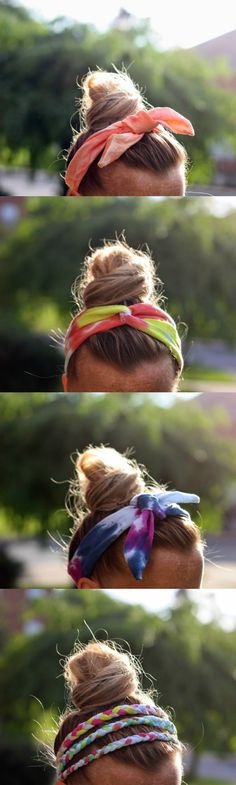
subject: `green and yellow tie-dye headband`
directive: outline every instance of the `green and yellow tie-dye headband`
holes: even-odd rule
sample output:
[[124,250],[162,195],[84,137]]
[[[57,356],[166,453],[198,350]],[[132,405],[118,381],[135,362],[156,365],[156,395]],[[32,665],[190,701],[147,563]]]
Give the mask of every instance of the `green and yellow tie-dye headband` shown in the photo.
[[76,315],[73,319],[67,331],[65,338],[65,374],[67,373],[69,361],[74,352],[78,349],[81,344],[94,334],[107,331],[123,325],[128,325],[133,328],[147,334],[166,345],[172,355],[176,360],[182,372],[183,367],[183,359],[181,347],[181,342],[175,322],[167,312],[156,306],[148,303],[137,303],[131,306],[121,305],[111,305],[99,306],[87,309]]

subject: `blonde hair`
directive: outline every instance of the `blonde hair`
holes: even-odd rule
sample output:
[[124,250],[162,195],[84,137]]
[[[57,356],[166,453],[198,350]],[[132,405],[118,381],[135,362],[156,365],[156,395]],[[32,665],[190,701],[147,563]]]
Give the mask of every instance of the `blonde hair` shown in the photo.
[[118,120],[124,119],[127,115],[135,113],[145,108],[145,102],[139,90],[130,77],[125,71],[120,71],[108,72],[98,69],[97,71],[89,72],[82,81],[82,86],[83,94],[80,107],[80,113],[82,130],[96,132]]
[[114,242],[104,241],[103,247],[96,249],[84,259],[84,273],[81,279],[76,279],[72,289],[75,301],[78,306],[83,305],[87,308],[100,305],[120,303],[125,299],[128,303],[143,302],[147,301],[156,303],[161,301],[161,296],[156,293],[155,287],[161,290],[161,281],[156,277],[154,264],[149,251],[145,252],[131,247],[122,239]]
[[[54,750],[57,761],[60,757],[60,748],[66,736],[80,722],[99,712],[123,703],[137,703],[156,706],[154,700],[150,692],[144,692],[141,685],[142,668],[139,662],[130,654],[124,652],[113,642],[103,643],[95,640],[85,646],[79,645],[75,647],[75,651],[66,662],[64,674],[69,695],[69,707],[60,719],[58,732],[54,744]],[[177,751],[183,751],[180,742],[174,745],[164,742],[156,741],[119,750],[114,753],[117,758],[151,770],[158,770],[158,767]],[[127,728],[106,735],[107,742],[127,736]],[[163,718],[168,718],[167,713],[157,705],[158,715]],[[129,727],[129,735],[137,733],[136,725]],[[97,739],[96,747],[104,746],[104,741]],[[68,778],[68,782],[76,782],[76,774]],[[84,756],[83,752],[73,758],[75,762]],[[140,732],[145,731],[145,726],[140,725]]]
[[[145,252],[128,246],[124,239],[113,242],[104,242],[103,247],[95,249],[85,258],[83,278],[77,278],[72,288],[72,293],[78,309],[110,304],[123,304],[130,305],[147,301],[156,305],[163,305],[162,284],[155,274],[155,268],[149,250]],[[105,332],[94,335],[87,339],[86,344],[95,356],[128,371],[138,366],[140,362],[152,360],[157,362],[156,375],[160,374],[158,360],[165,359],[165,368],[161,367],[162,380],[166,378],[166,389],[173,389],[174,381],[178,381],[180,370],[177,362],[163,342],[125,325]],[[68,369],[68,375],[71,379],[77,376],[77,360],[80,348],[72,356]]]
[[[74,132],[73,140],[69,152],[67,160],[67,167],[77,151],[90,135],[109,125],[141,110],[149,107],[139,89],[125,71],[106,72],[98,69],[97,71],[89,72],[83,80],[81,85],[83,93],[80,105],[81,133]],[[187,165],[187,155],[185,149],[172,134],[164,128],[157,133],[153,132],[144,134],[141,140],[127,150],[122,156],[122,160],[128,165],[152,170],[157,173],[167,172],[171,168],[180,163]],[[101,174],[97,166],[100,155],[91,165],[80,185],[80,193],[91,195],[94,186],[101,186]]]
[[[113,448],[102,446],[90,447],[77,457],[75,468],[76,472],[75,477],[71,482],[66,504],[68,513],[73,519],[72,537],[69,548],[68,557],[69,561],[85,535],[101,520],[109,514],[129,504],[133,496],[140,493],[164,490],[164,486],[159,484],[149,477],[144,468],[125,454],[121,454]],[[154,538],[154,546],[185,551],[191,551],[195,545],[201,541],[201,536],[198,527],[191,521],[182,517],[170,517],[163,521],[155,519],[156,528]],[[124,570],[125,566],[123,551],[120,547],[126,534],[122,534],[104,553],[96,564],[93,575],[98,577],[111,573],[113,569]]]

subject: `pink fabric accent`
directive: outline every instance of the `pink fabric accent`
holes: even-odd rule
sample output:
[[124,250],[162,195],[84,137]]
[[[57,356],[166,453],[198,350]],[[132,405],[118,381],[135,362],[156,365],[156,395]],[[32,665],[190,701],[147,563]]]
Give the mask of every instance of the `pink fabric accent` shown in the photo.
[[103,168],[107,165],[121,157],[123,153],[142,138],[144,134],[138,134],[124,133],[120,134],[116,133],[109,137],[104,149],[101,157],[98,163],[98,168]]
[[143,134],[153,131],[160,132],[162,129],[161,124],[167,127],[172,133],[194,135],[194,130],[190,121],[179,113],[168,107],[158,107],[147,111],[144,109],[93,134],[82,144],[73,157],[68,166],[65,177],[65,181],[69,188],[69,195],[77,195],[79,186],[90,165],[103,150],[105,150],[98,164],[101,168],[111,163],[121,157],[124,152],[142,138]]

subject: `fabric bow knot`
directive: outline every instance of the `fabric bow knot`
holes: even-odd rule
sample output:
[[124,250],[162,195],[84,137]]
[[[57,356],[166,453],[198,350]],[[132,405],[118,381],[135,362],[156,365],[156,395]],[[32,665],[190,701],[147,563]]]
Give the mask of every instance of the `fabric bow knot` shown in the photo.
[[148,562],[154,538],[154,514],[161,520],[174,516],[181,517],[190,518],[188,511],[182,509],[178,503],[193,502],[199,502],[199,497],[190,494],[182,493],[177,491],[173,492],[164,491],[159,494],[140,494],[132,499],[131,504],[135,509],[135,517],[125,540],[124,549],[124,555],[131,571],[137,580],[141,580],[145,568]]
[[126,531],[129,530],[124,543],[124,556],[133,575],[136,580],[142,580],[143,572],[149,560],[154,538],[154,532],[155,516],[163,521],[168,517],[183,517],[190,520],[190,514],[179,505],[183,503],[200,503],[200,498],[195,494],[191,494],[178,491],[161,491],[156,493],[145,493],[134,496],[129,505],[108,516],[95,525],[82,540],[71,559],[68,566],[68,572],[77,584],[81,577],[90,577],[94,567],[98,560],[108,547]]
[[80,183],[94,160],[102,153],[98,165],[101,169],[121,157],[125,151],[135,144],[142,138],[144,134],[152,131],[161,132],[162,128],[162,124],[173,133],[180,134],[194,135],[194,130],[190,121],[182,115],[169,107],[156,107],[147,111],[143,109],[92,134],[86,140],[76,152],[70,162],[66,171],[65,177],[65,181],[70,190],[69,195],[77,195]]

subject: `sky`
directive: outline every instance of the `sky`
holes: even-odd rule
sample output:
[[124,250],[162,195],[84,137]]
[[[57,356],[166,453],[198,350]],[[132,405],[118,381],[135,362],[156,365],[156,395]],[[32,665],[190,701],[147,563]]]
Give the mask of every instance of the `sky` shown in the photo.
[[207,208],[210,212],[218,217],[222,217],[232,210],[236,210],[236,197],[231,196],[217,197],[211,196],[208,200],[207,204]]
[[[201,208],[202,208],[218,217],[222,217],[232,210],[236,210],[236,196],[203,196],[201,203]],[[160,202],[165,201],[169,197],[158,196],[144,197],[153,201]],[[194,200],[194,205],[196,209],[198,205],[199,199],[196,195],[190,198]],[[175,199],[185,199],[186,201],[186,197],[175,197]],[[119,197],[117,198],[121,199],[124,197]]]
[[163,48],[174,46],[191,47],[201,42],[220,35],[236,28],[236,12],[235,3],[231,0],[224,0],[224,3],[218,3],[213,0],[199,0],[195,3],[184,0],[156,3],[152,0],[123,0],[102,0],[101,4],[93,0],[88,0],[84,3],[73,0],[24,0],[23,4],[27,7],[31,8],[45,18],[50,19],[60,16],[69,16],[81,22],[91,22],[98,28],[102,30],[106,29],[117,15],[122,6],[129,12],[140,18],[150,17],[153,27],[160,37],[160,43]]
[[[146,401],[150,399],[158,405],[164,408],[168,408],[174,405],[178,401],[182,399],[187,402],[202,395],[202,393],[196,393],[192,392],[188,393],[186,392],[182,393],[178,392],[179,393],[138,393],[139,401],[142,399]],[[96,397],[105,395],[102,393],[90,393],[90,400],[92,396]],[[56,399],[60,395],[65,395],[62,393],[52,393],[51,397]],[[68,394],[69,396],[68,401],[72,394]]]
[[[227,589],[222,590],[189,590],[188,594],[197,605],[199,618],[204,623],[210,620],[213,616],[218,617],[219,621],[225,629],[232,629],[236,627],[236,613],[235,590]],[[140,605],[150,612],[164,612],[175,603],[176,597],[176,590],[172,589],[159,590],[139,589],[131,590],[113,589],[105,592],[113,598],[129,604]]]

